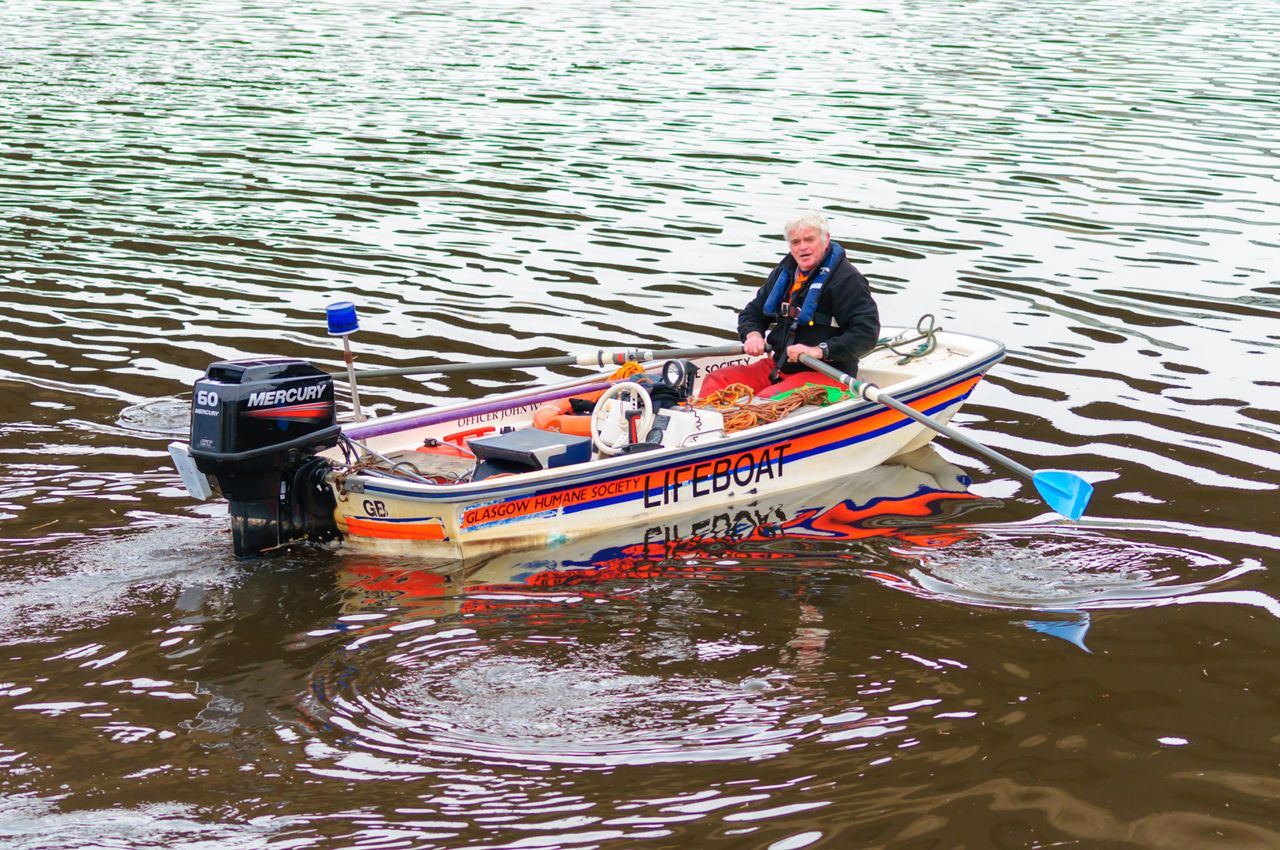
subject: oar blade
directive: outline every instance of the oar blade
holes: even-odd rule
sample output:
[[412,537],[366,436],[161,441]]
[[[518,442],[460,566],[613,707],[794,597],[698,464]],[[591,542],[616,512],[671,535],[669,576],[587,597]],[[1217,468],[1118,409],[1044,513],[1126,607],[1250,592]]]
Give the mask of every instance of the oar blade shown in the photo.
[[1083,514],[1093,493],[1093,486],[1081,477],[1072,473],[1060,471],[1037,471],[1032,479],[1036,488],[1051,509],[1072,520],[1078,520]]

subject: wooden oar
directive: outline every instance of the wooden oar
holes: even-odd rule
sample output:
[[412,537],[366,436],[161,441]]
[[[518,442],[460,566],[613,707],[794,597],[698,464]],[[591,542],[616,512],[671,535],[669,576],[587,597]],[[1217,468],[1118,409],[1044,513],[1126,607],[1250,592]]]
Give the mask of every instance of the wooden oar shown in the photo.
[[1083,514],[1093,491],[1093,486],[1079,476],[1069,472],[1059,471],[1035,471],[912,408],[889,395],[873,384],[866,383],[806,354],[798,358],[801,363],[839,382],[856,394],[869,401],[880,404],[900,412],[931,429],[954,440],[1031,481],[1050,508],[1071,520],[1078,520]]
[[[553,357],[483,361],[357,371],[354,376],[358,379],[423,374],[443,374],[550,366],[573,365],[603,369],[609,366],[619,366],[629,361],[643,362],[690,357],[742,354],[743,348],[742,343],[716,347],[654,350],[636,349],[611,351],[603,350]],[[332,372],[336,376],[343,376],[345,372]]]

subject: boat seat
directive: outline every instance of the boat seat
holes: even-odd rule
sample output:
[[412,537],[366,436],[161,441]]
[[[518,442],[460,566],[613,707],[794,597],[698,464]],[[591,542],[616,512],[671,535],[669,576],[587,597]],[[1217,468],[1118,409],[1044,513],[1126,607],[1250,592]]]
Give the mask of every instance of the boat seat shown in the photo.
[[592,444],[591,438],[533,428],[522,428],[508,432],[475,438],[468,441],[468,445],[480,461],[491,461],[507,467],[529,470],[556,468],[589,461],[591,456]]

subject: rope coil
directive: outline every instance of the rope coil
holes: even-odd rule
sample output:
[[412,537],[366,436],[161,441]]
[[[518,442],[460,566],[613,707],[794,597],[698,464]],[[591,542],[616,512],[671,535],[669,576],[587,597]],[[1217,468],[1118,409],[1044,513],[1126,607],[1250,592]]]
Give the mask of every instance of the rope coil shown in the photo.
[[714,409],[723,414],[725,433],[732,433],[759,425],[778,421],[805,405],[825,406],[830,403],[829,387],[820,385],[807,385],[789,393],[784,398],[756,402],[754,392],[746,384],[730,384],[703,398],[693,402],[691,406]]
[[[892,338],[881,338],[873,351],[888,350],[900,357],[896,365],[904,365],[914,359],[926,356],[935,350],[937,346],[936,336],[942,329],[936,325],[934,314],[924,314],[917,322],[914,332],[910,330],[903,332]],[[920,343],[913,348],[905,349],[913,343]]]

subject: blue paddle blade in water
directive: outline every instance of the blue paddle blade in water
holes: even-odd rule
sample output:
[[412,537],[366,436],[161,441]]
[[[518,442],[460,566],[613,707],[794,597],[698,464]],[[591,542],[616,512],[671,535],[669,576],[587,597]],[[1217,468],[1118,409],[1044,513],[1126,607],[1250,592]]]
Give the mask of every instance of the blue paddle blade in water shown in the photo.
[[1041,471],[1035,473],[1032,480],[1044,500],[1053,510],[1072,520],[1078,520],[1083,514],[1093,492],[1093,486],[1075,474],[1059,471]]

